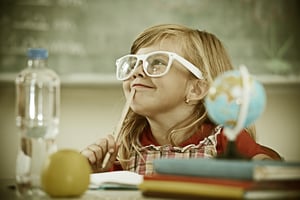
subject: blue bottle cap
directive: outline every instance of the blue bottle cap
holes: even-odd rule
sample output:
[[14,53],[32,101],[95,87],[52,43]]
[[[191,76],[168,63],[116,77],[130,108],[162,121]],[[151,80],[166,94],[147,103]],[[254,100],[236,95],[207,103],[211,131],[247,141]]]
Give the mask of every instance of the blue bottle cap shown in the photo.
[[47,59],[48,57],[48,51],[46,49],[42,48],[29,48],[27,54],[28,58],[35,59]]

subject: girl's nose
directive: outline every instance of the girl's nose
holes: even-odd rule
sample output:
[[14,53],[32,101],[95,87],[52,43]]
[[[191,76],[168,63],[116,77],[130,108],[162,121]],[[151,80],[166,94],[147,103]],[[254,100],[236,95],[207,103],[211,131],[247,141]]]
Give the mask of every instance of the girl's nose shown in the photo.
[[132,76],[134,79],[139,77],[141,78],[143,78],[147,75],[145,73],[142,64],[143,66],[143,61],[139,61],[138,65],[135,70]]

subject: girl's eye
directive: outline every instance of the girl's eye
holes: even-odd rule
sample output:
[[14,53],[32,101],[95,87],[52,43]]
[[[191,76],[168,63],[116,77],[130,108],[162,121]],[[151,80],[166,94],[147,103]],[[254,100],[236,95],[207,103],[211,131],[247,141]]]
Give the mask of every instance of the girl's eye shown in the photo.
[[151,64],[153,66],[159,66],[157,67],[162,66],[166,65],[166,63],[162,60],[156,59],[152,61]]
[[150,64],[149,62],[148,69],[147,71],[151,74],[160,74],[165,72],[167,66],[167,62],[163,61],[165,60],[158,59],[154,59],[156,60],[152,60]]

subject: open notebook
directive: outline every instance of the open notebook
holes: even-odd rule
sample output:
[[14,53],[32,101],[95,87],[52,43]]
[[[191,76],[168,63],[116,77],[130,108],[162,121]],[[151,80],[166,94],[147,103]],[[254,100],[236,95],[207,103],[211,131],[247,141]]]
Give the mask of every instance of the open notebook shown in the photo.
[[89,189],[137,189],[138,185],[143,181],[143,176],[133,172],[127,171],[111,171],[113,172],[94,173],[90,175],[90,182]]

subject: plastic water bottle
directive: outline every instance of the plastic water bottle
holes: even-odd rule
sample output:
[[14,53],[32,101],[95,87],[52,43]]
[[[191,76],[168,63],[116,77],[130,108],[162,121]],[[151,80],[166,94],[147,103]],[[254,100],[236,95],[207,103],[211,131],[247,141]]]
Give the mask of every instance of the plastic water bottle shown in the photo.
[[20,138],[19,149],[16,164],[16,181],[18,194],[25,195],[33,195],[41,193],[41,189],[40,176],[42,167],[47,156],[57,150],[55,139],[59,131],[59,117],[60,95],[60,80],[57,74],[52,70],[47,67],[48,52],[46,49],[38,48],[33,48],[28,50],[27,55],[27,67],[19,73],[16,79],[16,126],[17,126]]

